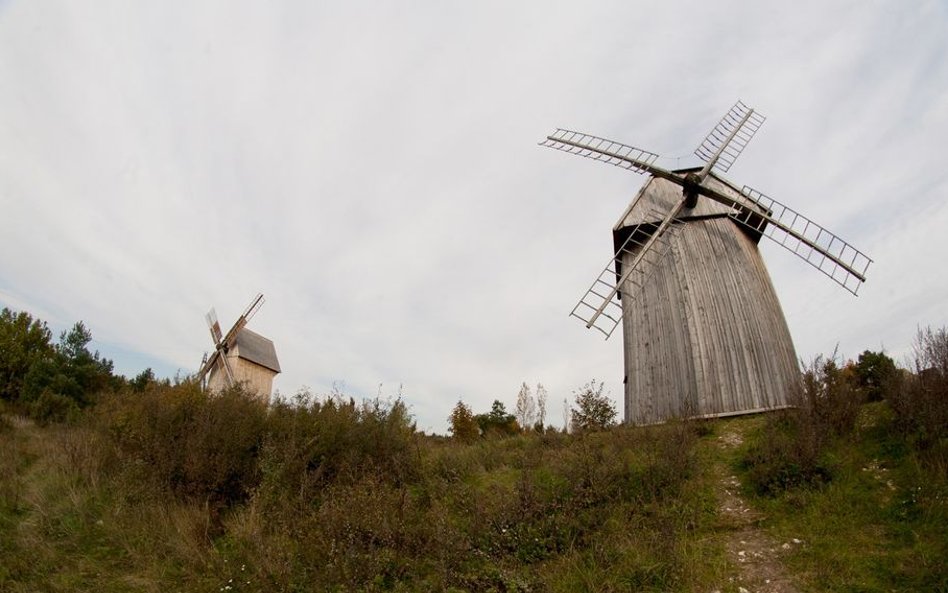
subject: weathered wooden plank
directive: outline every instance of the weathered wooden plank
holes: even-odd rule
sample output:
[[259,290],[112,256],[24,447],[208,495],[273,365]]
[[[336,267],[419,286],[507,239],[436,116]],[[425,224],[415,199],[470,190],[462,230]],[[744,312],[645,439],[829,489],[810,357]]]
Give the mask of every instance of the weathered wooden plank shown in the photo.
[[[708,210],[704,219],[687,221],[674,241],[673,256],[665,259],[635,303],[624,310],[623,329],[626,370],[626,422],[642,424],[656,422],[680,415],[724,415],[784,407],[800,376],[797,359],[783,313],[754,239],[745,234],[738,225],[700,200],[694,211]],[[619,224],[643,219],[641,210],[680,199],[680,188],[665,180],[650,179]],[[720,182],[721,191],[735,191]]]

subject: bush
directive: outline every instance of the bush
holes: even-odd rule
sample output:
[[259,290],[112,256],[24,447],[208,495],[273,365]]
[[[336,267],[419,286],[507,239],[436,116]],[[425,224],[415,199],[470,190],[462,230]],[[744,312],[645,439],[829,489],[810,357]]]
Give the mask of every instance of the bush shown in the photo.
[[895,415],[895,424],[898,431],[920,449],[927,450],[940,445],[944,447],[943,441],[948,437],[948,329],[944,328],[937,330],[927,328],[918,330],[914,347],[915,374],[906,373],[901,375],[890,399],[890,404]]
[[856,377],[845,368],[840,369],[834,357],[828,359],[818,355],[809,366],[804,369],[802,397],[802,401],[797,402],[803,413],[802,419],[815,424],[816,430],[821,433],[839,436],[851,433],[854,429],[861,406],[864,402],[866,395],[858,388]]
[[97,409],[97,419],[124,457],[135,464],[145,467],[158,485],[180,495],[224,506],[245,499],[258,483],[259,473],[257,458],[264,436],[266,417],[266,406],[253,396],[236,387],[215,395],[204,393],[197,384],[191,382],[168,387],[155,386],[142,393],[127,392],[107,398]]
[[883,352],[874,352],[866,350],[859,356],[854,368],[859,385],[869,401],[879,401],[885,398],[891,393],[898,374],[898,370],[893,360]]
[[747,473],[748,481],[759,495],[775,495],[787,490],[803,486],[818,486],[827,482],[832,478],[831,466],[824,459],[825,440],[812,416],[805,409],[790,409],[773,412],[767,417],[761,434],[754,444],[745,451],[740,464]]
[[69,419],[75,418],[79,411],[79,407],[75,400],[71,398],[55,392],[49,389],[44,389],[38,398],[31,402],[29,409],[29,414],[33,418],[41,425],[46,425],[56,422],[63,422]]
[[520,428],[514,415],[507,413],[505,406],[501,401],[495,400],[489,413],[476,415],[474,419],[478,426],[482,436],[489,437],[493,437],[512,436],[520,433]]
[[300,392],[292,402],[275,402],[268,419],[268,429],[260,462],[263,478],[259,493],[262,503],[293,506],[318,504],[328,484],[357,482],[365,476],[372,476],[387,484],[404,484],[414,481],[419,473],[418,436],[404,403],[399,400],[388,402],[377,399],[364,401],[361,405],[336,393],[322,401],[305,392]]
[[747,472],[749,482],[759,494],[774,495],[786,490],[803,486],[818,486],[832,479],[833,469],[826,456],[827,447],[834,438],[851,433],[854,429],[864,396],[857,387],[853,375],[838,367],[834,358],[824,358],[820,356],[805,368],[801,390],[792,400],[795,404],[794,408],[771,413],[766,418],[760,438],[745,451],[740,464]]

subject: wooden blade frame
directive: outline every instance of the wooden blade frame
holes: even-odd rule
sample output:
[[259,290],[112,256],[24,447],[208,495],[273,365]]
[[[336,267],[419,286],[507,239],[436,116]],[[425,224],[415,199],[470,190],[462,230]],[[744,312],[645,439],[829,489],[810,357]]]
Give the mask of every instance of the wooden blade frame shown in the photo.
[[803,215],[748,186],[743,186],[742,194],[760,206],[763,213],[754,212],[751,208],[734,209],[730,216],[750,229],[762,234],[801,258],[847,290],[856,296],[865,278],[866,271],[872,260],[862,252],[838,236]]
[[659,155],[638,148],[603,138],[569,130],[558,128],[538,145],[555,149],[600,161],[638,173],[651,172],[651,166]]
[[[652,220],[663,219],[659,224],[644,222],[636,225],[613,257],[573,309],[571,315],[585,322],[587,328],[595,328],[609,338],[622,318],[622,305],[619,301],[620,297],[632,302],[644,288],[649,278],[672,249],[673,239],[680,226],[674,224],[677,216],[684,207],[687,198],[683,197],[668,213],[654,211]],[[624,267],[622,262],[628,255],[634,258],[631,264]]]
[[215,344],[215,346],[221,342],[222,334],[219,322],[214,308],[212,308],[205,316],[206,321]]
[[693,153],[707,163],[706,169],[711,169],[725,174],[762,125],[766,118],[738,100],[717,125],[713,128]]
[[236,340],[237,335],[246,325],[251,317],[257,312],[264,302],[264,298],[262,294],[258,294],[244,312],[238,319],[222,340],[225,349],[229,349]]

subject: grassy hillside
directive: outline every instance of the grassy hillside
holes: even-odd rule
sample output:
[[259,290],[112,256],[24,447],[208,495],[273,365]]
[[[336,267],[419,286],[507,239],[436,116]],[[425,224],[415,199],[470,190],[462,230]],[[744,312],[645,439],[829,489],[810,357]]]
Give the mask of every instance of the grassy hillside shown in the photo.
[[[531,434],[466,443],[418,434],[400,403],[303,398],[267,409],[238,391],[210,399],[189,383],[109,396],[68,424],[41,426],[9,412],[0,419],[0,591],[734,591],[948,591],[948,489],[945,433],[927,434],[894,402],[829,406],[802,402],[799,410],[756,417],[576,434]],[[841,401],[848,396],[820,374],[821,401]]]

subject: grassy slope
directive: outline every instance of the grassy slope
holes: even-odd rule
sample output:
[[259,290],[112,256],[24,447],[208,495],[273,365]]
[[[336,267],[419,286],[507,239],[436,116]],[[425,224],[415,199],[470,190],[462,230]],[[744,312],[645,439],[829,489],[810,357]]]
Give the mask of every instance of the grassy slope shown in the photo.
[[[832,468],[833,479],[822,487],[798,488],[774,497],[756,495],[747,488],[747,498],[768,517],[761,525],[779,541],[803,540],[785,560],[801,589],[812,591],[948,591],[948,489],[944,467],[931,467],[894,435],[890,427],[891,415],[883,402],[863,406],[854,435],[835,442],[826,455],[827,464]],[[762,418],[732,421],[748,423],[749,433],[759,438]],[[737,469],[740,451],[729,460]]]
[[[737,591],[727,577],[736,573],[722,545],[731,526],[717,512],[719,470],[739,467],[740,451],[711,446],[717,432],[736,425],[751,445],[763,421],[759,416],[703,425],[711,434],[698,439],[669,433],[693,428],[617,430],[580,439],[524,437],[466,445],[426,440],[421,448],[422,480],[396,487],[363,480],[328,495],[319,508],[277,512],[254,499],[220,513],[200,503],[157,493],[135,477],[148,468],[114,468],[116,462],[101,453],[96,435],[83,428],[37,427],[18,421],[0,426],[0,591],[188,591],[307,590],[322,572],[337,571],[340,590],[603,591]],[[867,408],[857,435],[830,450],[835,478],[827,485],[764,498],[747,491],[746,498],[767,516],[760,525],[778,541],[803,540],[785,559],[787,571],[803,591],[948,591],[944,558],[948,557],[948,518],[945,483],[887,435],[884,409],[877,404]],[[366,555],[363,563],[336,562],[326,542]],[[367,565],[379,574],[365,578],[351,572]]]

